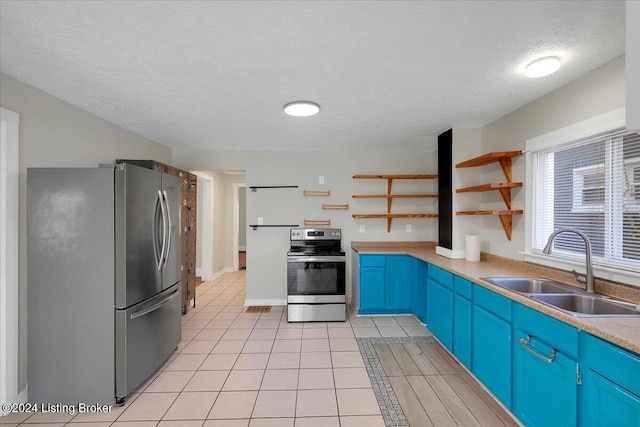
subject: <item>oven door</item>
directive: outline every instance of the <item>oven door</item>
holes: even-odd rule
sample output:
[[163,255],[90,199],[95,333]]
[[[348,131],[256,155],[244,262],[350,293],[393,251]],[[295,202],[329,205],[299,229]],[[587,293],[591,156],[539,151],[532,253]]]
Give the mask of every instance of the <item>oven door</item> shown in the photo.
[[342,303],[346,302],[345,293],[345,264],[346,258],[342,256],[289,256],[287,260],[288,299],[288,303]]

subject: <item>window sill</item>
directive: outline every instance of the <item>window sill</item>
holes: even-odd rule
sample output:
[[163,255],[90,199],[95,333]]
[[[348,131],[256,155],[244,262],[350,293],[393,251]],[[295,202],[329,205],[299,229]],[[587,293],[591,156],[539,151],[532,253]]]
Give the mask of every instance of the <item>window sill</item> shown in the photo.
[[[536,264],[567,271],[575,269],[580,273],[585,273],[585,261],[581,260],[553,255],[545,255],[538,253],[524,252],[524,261]],[[636,271],[622,269],[623,267],[616,268],[599,265],[593,265],[594,276],[598,279],[602,279],[617,282],[634,286],[640,286],[640,272]]]

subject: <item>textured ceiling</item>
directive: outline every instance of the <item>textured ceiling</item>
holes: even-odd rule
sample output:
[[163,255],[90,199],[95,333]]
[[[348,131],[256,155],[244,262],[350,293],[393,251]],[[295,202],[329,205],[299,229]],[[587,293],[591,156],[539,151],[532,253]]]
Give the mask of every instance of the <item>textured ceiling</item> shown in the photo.
[[[624,54],[624,1],[331,1],[178,1],[0,1],[0,6],[0,70],[121,126],[176,149],[269,150],[432,150],[436,135],[451,127],[480,127]],[[554,76],[531,80],[523,76],[523,66],[536,57],[552,54],[560,57],[564,66]],[[302,98],[320,103],[321,113],[309,119],[284,116],[282,105]]]

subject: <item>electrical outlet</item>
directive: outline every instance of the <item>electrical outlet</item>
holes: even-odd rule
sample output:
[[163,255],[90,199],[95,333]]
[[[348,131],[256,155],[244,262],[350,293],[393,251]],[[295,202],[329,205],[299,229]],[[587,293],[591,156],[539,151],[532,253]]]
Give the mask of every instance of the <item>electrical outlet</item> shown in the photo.
[[264,220],[263,217],[258,217],[257,220],[257,225],[263,225]]
[[324,176],[319,176],[319,183],[320,185],[324,184],[325,180],[324,182]]
[[410,232],[412,231],[412,227],[411,224],[407,224],[406,227],[406,232]]
[[360,233],[364,233],[365,231],[365,225],[360,225],[359,230]]

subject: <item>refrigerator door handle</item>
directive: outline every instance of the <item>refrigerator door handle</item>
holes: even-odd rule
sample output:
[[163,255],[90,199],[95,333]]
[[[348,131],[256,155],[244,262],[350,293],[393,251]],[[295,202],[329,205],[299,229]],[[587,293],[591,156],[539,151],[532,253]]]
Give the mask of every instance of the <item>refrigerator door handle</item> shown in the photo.
[[171,250],[171,234],[172,234],[171,230],[172,226],[171,221],[171,214],[168,202],[167,192],[163,191],[163,197],[165,208],[166,208],[168,224],[167,229],[167,248],[163,265],[163,269],[168,264],[169,254]]
[[151,306],[135,312],[130,315],[130,319],[135,319],[141,317],[154,311],[160,308],[176,297],[178,294],[179,289],[176,290],[166,297],[157,303]]
[[160,258],[158,265],[158,272],[162,269],[167,250],[166,245],[167,232],[166,228],[167,224],[165,203],[163,202],[163,198],[162,194],[160,190],[158,190],[158,195],[160,203],[162,215],[162,231],[163,229],[162,238],[162,248]]
[[[158,225],[158,206],[162,211],[162,203],[161,194],[159,191],[158,194],[154,211],[154,216],[152,236],[155,259],[156,266],[158,271],[160,271],[161,267],[162,258],[159,252],[157,237]],[[164,229],[163,231],[163,246],[164,244]]]

